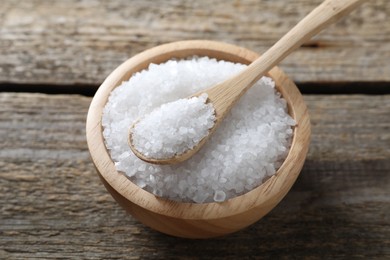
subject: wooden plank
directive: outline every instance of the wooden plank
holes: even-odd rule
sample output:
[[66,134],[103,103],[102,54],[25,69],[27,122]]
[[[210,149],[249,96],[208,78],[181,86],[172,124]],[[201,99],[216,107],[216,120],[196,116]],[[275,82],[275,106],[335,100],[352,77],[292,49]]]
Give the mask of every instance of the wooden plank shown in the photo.
[[[213,1],[212,6],[207,0],[197,1],[171,0],[166,1],[120,0],[107,1],[89,0],[85,1],[71,0],[67,1],[55,0],[51,1],[31,0],[20,1],[2,0],[0,10],[0,82],[32,84],[36,83],[55,84],[89,84],[98,85],[115,67],[128,58],[143,50],[163,43],[188,39],[205,39],[229,42],[261,52],[265,50],[285,33],[322,0],[304,0],[290,1],[286,4],[285,0],[265,1],[250,0],[232,1]],[[282,63],[282,67],[296,82],[308,82],[390,81],[390,26],[388,22],[390,11],[390,2],[386,0],[376,0],[365,4],[349,16],[327,30],[293,54]]]
[[362,258],[369,259],[390,257],[390,131],[390,95],[376,96],[353,95],[349,96],[311,95],[305,96],[312,118],[313,131],[311,148],[304,168],[296,184],[279,206],[263,219],[249,228],[232,235],[216,239],[195,241],[169,237],[151,230],[127,215],[113,200],[101,184],[89,157],[85,139],[85,120],[90,98],[74,95],[59,95],[0,93],[0,259],[31,258],[85,258],[89,259],[188,258],[220,259],[287,258]]

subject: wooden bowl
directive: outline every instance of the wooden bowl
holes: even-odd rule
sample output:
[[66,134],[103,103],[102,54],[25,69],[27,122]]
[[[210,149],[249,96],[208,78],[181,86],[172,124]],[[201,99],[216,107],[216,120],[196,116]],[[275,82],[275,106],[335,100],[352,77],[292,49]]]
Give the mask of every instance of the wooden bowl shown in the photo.
[[174,236],[190,238],[207,238],[219,236],[234,232],[248,226],[257,221],[277,205],[290,189],[300,172],[308,150],[310,139],[310,122],[307,108],[299,91],[295,85],[279,68],[275,67],[269,73],[276,83],[277,89],[287,101],[290,115],[296,120],[297,125],[294,129],[294,135],[291,148],[285,161],[274,176],[258,187],[243,195],[233,198],[221,203],[206,203],[202,204],[178,202],[160,198],[140,188],[133,183],[123,174],[117,172],[104,143],[101,120],[103,109],[112,90],[131,77],[134,73],[147,68],[150,63],[162,63],[172,58],[186,58],[194,55],[212,57],[217,59],[248,64],[257,58],[258,54],[240,47],[219,42],[207,41],[181,41],[155,47],[139,54],[126,61],[113,71],[99,88],[91,103],[88,114],[86,131],[89,150],[100,177],[105,186],[118,203],[132,215],[146,225],[161,232]]

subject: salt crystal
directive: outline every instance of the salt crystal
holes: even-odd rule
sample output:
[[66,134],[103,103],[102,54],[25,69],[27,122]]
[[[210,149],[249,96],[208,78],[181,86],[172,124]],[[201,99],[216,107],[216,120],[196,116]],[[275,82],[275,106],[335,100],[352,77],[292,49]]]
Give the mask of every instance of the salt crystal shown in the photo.
[[214,195],[214,201],[219,202],[221,202],[225,200],[226,199],[226,195],[224,191],[218,190],[217,190]]
[[141,164],[138,169],[140,171],[145,171],[146,167],[146,165],[145,164]]
[[221,178],[220,178],[219,182],[222,183],[226,183],[227,181],[227,179],[223,177]]
[[[245,193],[262,183],[282,165],[291,143],[295,121],[288,115],[287,103],[275,89],[275,83],[269,78],[263,77],[239,100],[204,147],[190,159],[177,165],[152,165],[139,160],[129,149],[127,142],[129,128],[135,120],[150,113],[164,104],[182,99],[225,80],[245,68],[244,65],[202,57],[187,60],[171,61],[157,65],[152,63],[148,69],[135,74],[127,81],[113,90],[104,109],[102,121],[105,143],[118,171],[122,172],[135,184],[156,195],[178,201],[201,203],[226,200]],[[201,138],[199,128],[192,125],[193,121],[209,126],[213,122],[207,120],[208,116],[200,116],[205,110],[200,110],[195,115],[185,116],[178,128],[166,130],[167,138],[178,141],[177,145],[166,146],[164,142],[154,136],[150,139],[148,147],[157,150],[166,149],[169,153],[177,152],[183,141],[187,137],[195,142]],[[188,106],[196,104],[196,100],[191,100],[190,105],[176,109],[186,114],[192,111]],[[160,117],[152,124],[163,124]],[[199,100],[207,100],[202,95]],[[177,138],[181,127],[182,134]]]

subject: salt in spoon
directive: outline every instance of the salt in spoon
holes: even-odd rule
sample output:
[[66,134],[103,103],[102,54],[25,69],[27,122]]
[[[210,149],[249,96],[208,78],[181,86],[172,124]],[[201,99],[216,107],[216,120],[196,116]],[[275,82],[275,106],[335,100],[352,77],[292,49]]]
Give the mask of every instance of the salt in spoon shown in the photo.
[[138,120],[131,126],[129,136],[129,145],[131,149],[137,157],[144,161],[155,164],[173,164],[187,160],[191,157],[203,146],[218,127],[224,118],[240,97],[263,76],[271,69],[292,52],[304,43],[329,25],[335,22],[350,12],[366,0],[326,0],[310,13],[260,57],[253,62],[245,69],[231,78],[225,81],[191,96],[192,97],[206,93],[209,96],[207,102],[213,105],[215,112],[215,122],[213,127],[209,129],[209,133],[197,144],[191,149],[180,154],[176,154],[170,158],[149,158],[135,148],[133,141],[131,129],[140,121]]

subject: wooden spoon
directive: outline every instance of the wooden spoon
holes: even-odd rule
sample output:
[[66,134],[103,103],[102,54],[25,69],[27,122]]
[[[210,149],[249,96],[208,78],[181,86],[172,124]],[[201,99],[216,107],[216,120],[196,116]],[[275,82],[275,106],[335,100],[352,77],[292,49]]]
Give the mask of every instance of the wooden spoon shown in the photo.
[[133,145],[131,131],[129,135],[129,146],[136,156],[147,162],[157,164],[174,164],[188,159],[193,155],[204,145],[220,124],[224,118],[237,101],[248,89],[271,69],[292,52],[323,29],[346,15],[366,0],[326,0],[318,6],[277,42],[266,52],[252,63],[243,71],[231,78],[214,86],[195,94],[195,97],[203,93],[208,93],[208,101],[214,105],[216,120],[214,126],[209,130],[209,134],[205,137],[192,149],[168,159],[162,159],[150,158],[139,152]]

